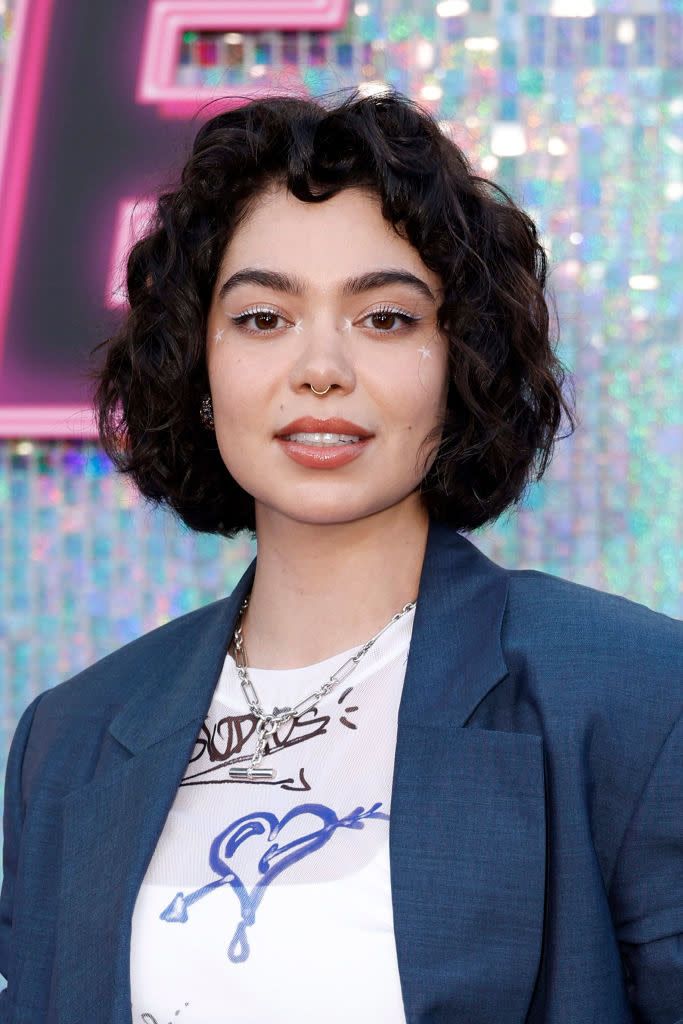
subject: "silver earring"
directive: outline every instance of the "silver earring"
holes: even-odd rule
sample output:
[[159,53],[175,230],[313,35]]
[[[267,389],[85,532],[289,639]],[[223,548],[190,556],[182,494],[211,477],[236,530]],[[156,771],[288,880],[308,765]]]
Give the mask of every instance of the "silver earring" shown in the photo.
[[214,416],[211,396],[208,394],[202,398],[200,405],[200,417],[202,424],[206,430],[213,431],[215,428]]

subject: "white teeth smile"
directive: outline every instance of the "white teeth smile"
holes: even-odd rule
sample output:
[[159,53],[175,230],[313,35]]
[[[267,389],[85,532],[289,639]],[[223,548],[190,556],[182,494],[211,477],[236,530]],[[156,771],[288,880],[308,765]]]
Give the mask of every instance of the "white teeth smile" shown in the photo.
[[313,433],[296,433],[288,435],[283,435],[283,439],[313,446],[330,446],[341,445],[358,442],[361,437],[350,435],[324,432],[324,433],[315,432]]

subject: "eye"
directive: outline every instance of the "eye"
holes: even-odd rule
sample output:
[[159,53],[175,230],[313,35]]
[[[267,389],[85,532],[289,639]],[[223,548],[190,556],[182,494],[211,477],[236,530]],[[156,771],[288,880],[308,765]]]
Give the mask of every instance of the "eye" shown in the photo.
[[361,322],[368,325],[374,330],[385,333],[396,333],[403,328],[411,326],[418,322],[420,318],[408,313],[402,309],[391,307],[383,307],[367,314],[363,317]]
[[268,307],[252,307],[235,316],[231,317],[233,324],[239,327],[243,327],[247,332],[265,334],[270,333],[284,326],[292,323],[276,310]]

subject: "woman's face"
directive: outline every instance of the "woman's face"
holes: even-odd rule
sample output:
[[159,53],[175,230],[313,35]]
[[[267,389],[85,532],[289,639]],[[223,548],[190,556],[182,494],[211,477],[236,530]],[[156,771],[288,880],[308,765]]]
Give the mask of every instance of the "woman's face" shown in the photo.
[[270,516],[317,524],[349,522],[391,510],[423,515],[417,487],[435,452],[446,398],[447,344],[437,329],[436,312],[441,299],[441,280],[423,264],[418,252],[383,219],[378,199],[358,189],[347,190],[320,204],[302,203],[282,188],[258,199],[228,245],[219,272],[208,318],[207,359],[218,446],[230,474],[255,499],[257,531]]

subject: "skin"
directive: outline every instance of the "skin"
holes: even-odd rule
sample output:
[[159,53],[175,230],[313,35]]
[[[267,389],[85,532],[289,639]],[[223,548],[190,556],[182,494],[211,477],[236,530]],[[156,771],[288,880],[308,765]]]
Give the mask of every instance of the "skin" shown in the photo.
[[[284,668],[311,663],[363,642],[416,595],[429,521],[416,488],[435,453],[446,396],[447,345],[437,328],[436,314],[441,295],[441,280],[423,264],[418,252],[383,219],[377,197],[359,190],[348,190],[321,204],[302,203],[280,188],[258,198],[224,253],[208,317],[207,358],[218,445],[229,472],[255,499],[258,552],[257,572],[244,628],[250,664]],[[357,458],[337,468],[311,468],[294,462],[279,439],[285,426],[302,416],[341,417],[361,427],[370,438]],[[255,280],[253,271],[287,276],[288,281]],[[379,272],[412,279],[379,282],[368,277]],[[311,392],[329,387],[323,398]]]

